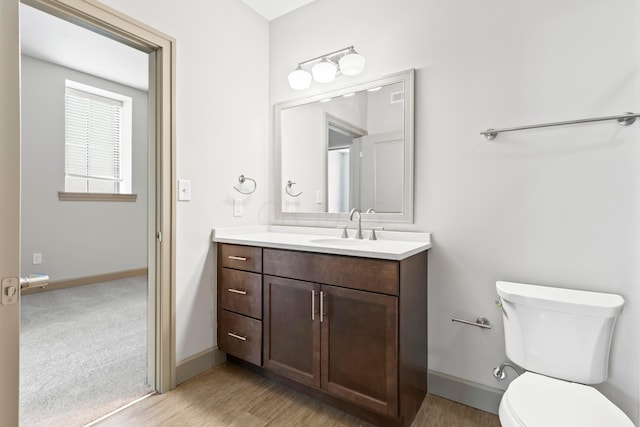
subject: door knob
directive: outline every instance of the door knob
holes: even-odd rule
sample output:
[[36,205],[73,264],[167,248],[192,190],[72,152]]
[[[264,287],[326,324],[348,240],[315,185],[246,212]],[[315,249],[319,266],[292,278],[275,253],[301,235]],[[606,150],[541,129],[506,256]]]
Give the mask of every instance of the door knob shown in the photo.
[[50,279],[48,275],[42,274],[34,274],[27,277],[20,277],[20,289],[27,289],[37,287],[44,287],[48,285]]

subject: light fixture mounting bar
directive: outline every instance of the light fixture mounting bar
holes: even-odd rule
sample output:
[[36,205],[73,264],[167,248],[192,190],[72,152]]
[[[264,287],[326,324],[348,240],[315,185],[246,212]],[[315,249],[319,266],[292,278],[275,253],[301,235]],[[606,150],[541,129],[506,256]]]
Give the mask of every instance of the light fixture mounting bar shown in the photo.
[[312,62],[320,60],[324,58],[330,58],[339,54],[350,50],[354,50],[354,46],[348,46],[348,47],[329,53],[321,55],[317,57],[307,60],[303,61],[299,63],[300,66],[308,64]]

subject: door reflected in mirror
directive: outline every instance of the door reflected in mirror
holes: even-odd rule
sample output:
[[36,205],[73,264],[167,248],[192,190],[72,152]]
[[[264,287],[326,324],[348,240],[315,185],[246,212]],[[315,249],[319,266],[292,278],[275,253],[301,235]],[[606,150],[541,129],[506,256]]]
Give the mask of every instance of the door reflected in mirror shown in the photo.
[[[377,219],[412,223],[413,109],[413,70],[356,87],[276,106],[276,137],[280,189],[275,190],[279,199],[275,218],[325,219],[348,213],[354,207],[364,212],[373,208]],[[286,193],[285,188],[287,181],[295,181],[302,194],[296,197]]]

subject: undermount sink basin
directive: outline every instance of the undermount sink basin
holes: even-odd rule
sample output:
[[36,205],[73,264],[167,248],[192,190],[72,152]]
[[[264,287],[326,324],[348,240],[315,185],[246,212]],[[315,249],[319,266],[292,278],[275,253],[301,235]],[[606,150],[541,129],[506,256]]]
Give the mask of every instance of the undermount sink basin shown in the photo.
[[366,240],[361,240],[342,238],[319,238],[310,240],[311,243],[334,246],[351,247],[371,247],[373,244],[373,242]]

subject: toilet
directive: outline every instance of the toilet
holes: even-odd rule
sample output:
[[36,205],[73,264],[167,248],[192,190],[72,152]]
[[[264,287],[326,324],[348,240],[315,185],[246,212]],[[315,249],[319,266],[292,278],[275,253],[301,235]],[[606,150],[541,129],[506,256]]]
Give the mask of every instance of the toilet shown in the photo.
[[617,407],[597,390],[589,385],[603,382],[607,380],[610,345],[616,320],[622,311],[625,300],[618,295],[500,281],[495,284],[501,302],[503,313],[506,356],[527,371],[512,381],[503,395],[499,407],[499,418],[503,427],[603,427],[634,426],[630,419]]

